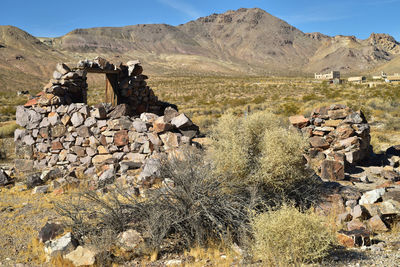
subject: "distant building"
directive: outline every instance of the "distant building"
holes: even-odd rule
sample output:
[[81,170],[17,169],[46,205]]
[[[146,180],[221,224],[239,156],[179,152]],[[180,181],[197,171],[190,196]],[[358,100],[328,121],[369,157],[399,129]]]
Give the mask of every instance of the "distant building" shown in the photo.
[[340,72],[338,71],[332,71],[329,73],[323,74],[319,73],[315,73],[315,79],[320,80],[327,80],[340,79]]
[[372,76],[373,81],[374,80],[383,80],[387,78],[387,74],[386,73],[382,71],[381,74],[382,75]]
[[400,83],[400,74],[397,73],[392,76],[387,76],[387,78],[385,80],[386,82],[391,83]]
[[358,83],[360,84],[366,82],[366,77],[362,76],[358,76],[356,77],[352,77],[348,78],[348,82],[353,83]]

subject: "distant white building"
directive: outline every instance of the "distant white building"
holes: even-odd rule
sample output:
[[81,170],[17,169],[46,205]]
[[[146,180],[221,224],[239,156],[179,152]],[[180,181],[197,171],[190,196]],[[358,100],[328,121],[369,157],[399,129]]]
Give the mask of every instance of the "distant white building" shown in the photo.
[[395,74],[391,76],[387,76],[385,80],[388,83],[400,83],[400,74],[396,73]]
[[315,73],[315,79],[320,80],[327,80],[340,79],[340,72],[338,71],[332,71],[329,73],[322,74],[320,73]]
[[366,77],[362,76],[359,76],[355,77],[350,77],[348,78],[348,82],[353,83],[358,83],[360,84],[366,82]]
[[373,81],[374,80],[383,80],[387,78],[387,74],[386,73],[382,71],[381,74],[382,75],[372,76]]

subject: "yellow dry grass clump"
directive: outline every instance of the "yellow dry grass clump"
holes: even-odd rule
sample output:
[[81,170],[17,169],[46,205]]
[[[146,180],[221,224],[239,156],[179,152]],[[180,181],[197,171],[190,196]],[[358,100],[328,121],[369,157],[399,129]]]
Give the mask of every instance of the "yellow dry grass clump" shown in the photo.
[[258,112],[245,117],[239,118],[231,114],[225,115],[220,118],[211,135],[213,142],[211,156],[216,167],[216,172],[227,177],[229,181],[237,185],[261,184],[269,186],[279,190],[283,190],[306,178],[308,173],[304,166],[303,158],[303,154],[308,145],[305,139],[298,133],[287,129],[281,121],[278,116],[268,112]]
[[313,262],[317,261],[328,255],[334,240],[333,233],[325,224],[322,217],[310,211],[302,212],[290,205],[284,205],[279,209],[269,211],[258,215],[253,219],[252,223],[254,238],[252,249],[255,259],[262,260],[264,265],[273,266],[287,266]]

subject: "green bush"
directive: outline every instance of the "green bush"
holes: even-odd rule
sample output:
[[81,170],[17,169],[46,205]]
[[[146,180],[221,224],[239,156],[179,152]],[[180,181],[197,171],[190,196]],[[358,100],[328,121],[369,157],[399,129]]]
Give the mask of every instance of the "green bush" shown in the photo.
[[254,258],[263,261],[264,264],[270,266],[286,266],[312,262],[319,260],[326,256],[329,252],[332,246],[334,239],[332,232],[323,223],[323,218],[309,211],[302,213],[293,206],[283,205],[279,210],[272,210],[255,216],[252,222],[254,241],[252,249]]
[[212,131],[212,150],[211,154],[217,174],[228,177],[229,181],[236,185],[242,185],[244,186],[262,184],[279,191],[290,189],[299,182],[308,178],[310,173],[305,166],[303,155],[307,147],[307,142],[299,133],[290,131],[276,115],[266,112],[258,112],[245,117],[240,118],[232,115],[226,115],[222,116]]

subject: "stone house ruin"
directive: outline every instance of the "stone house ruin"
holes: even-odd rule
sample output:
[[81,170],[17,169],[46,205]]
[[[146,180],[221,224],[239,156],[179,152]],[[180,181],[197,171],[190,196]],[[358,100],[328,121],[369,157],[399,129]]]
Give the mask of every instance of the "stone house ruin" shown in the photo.
[[353,77],[349,77],[348,80],[349,83],[361,84],[366,82],[366,77],[364,76],[357,76]]
[[[25,129],[16,129],[14,136],[17,158],[15,164],[21,172],[35,168],[57,167],[68,170],[81,168],[85,174],[95,178],[95,185],[102,186],[112,183],[117,174],[126,176],[133,181],[149,185],[155,180],[159,158],[164,154],[174,153],[186,145],[192,145],[192,139],[199,134],[199,128],[184,114],[180,114],[175,106],[158,100],[146,83],[147,76],[142,74],[143,69],[138,60],[116,66],[101,58],[97,58],[92,61],[88,60],[80,61],[76,67],[71,69],[64,64],[58,64],[51,80],[39,94],[22,106],[17,106],[16,123]],[[87,88],[86,73],[100,73],[106,75],[106,101],[95,106],[87,106]],[[141,176],[130,176],[130,170],[135,171],[142,168]]]
[[331,71],[331,72],[323,74],[321,73],[315,73],[315,79],[320,80],[330,80],[339,79],[340,81],[340,72],[338,71]]
[[54,105],[68,105],[74,103],[83,103],[87,104],[87,94],[88,86],[86,82],[86,77],[87,73],[96,73],[105,74],[106,78],[106,89],[104,102],[109,103],[113,106],[121,104],[127,104],[130,114],[140,114],[144,112],[149,112],[157,114],[162,114],[163,110],[169,104],[158,101],[152,90],[147,85],[146,81],[148,77],[142,74],[143,68],[138,60],[130,61],[126,64],[113,65],[103,58],[97,57],[93,61],[89,60],[80,61],[77,66],[71,69],[63,63],[57,64],[56,69],[53,74],[53,78],[37,96],[26,103],[25,107],[37,105],[45,106]]

